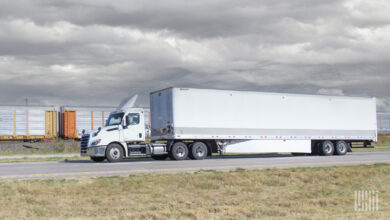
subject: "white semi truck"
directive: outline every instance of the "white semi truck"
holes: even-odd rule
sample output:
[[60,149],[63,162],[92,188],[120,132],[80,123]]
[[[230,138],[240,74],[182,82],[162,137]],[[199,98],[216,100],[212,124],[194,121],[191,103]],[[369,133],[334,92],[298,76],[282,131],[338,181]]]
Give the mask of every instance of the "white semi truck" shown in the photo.
[[[148,155],[157,160],[162,160],[169,157],[173,160],[183,160],[188,157],[192,159],[200,160],[214,153],[257,153],[284,152],[325,155],[345,155],[353,142],[363,142],[370,143],[377,140],[376,109],[376,103],[375,98],[290,94],[219,90],[183,88],[172,87],[150,93],[150,114],[146,114],[143,108],[123,108],[111,113],[104,127],[88,134],[83,134],[81,141],[81,156],[90,156],[93,161],[102,161],[106,159],[110,162],[119,162],[122,158],[137,155]],[[148,138],[144,123],[148,116],[152,136]]]

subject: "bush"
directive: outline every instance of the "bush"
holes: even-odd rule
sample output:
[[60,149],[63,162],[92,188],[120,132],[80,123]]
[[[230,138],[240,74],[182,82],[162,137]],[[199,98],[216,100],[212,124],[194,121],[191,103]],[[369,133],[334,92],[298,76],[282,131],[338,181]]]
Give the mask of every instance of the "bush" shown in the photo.
[[53,148],[54,152],[56,152],[61,153],[65,151],[66,145],[65,147],[65,142],[62,140],[58,141],[55,141],[53,144]]

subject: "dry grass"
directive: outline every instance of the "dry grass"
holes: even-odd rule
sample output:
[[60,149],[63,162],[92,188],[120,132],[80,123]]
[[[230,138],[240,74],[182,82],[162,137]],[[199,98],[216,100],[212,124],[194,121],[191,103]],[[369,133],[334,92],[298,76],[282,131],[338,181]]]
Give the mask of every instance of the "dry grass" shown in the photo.
[[376,147],[374,148],[353,148],[352,151],[355,152],[377,152],[390,151],[390,137],[389,135],[385,135],[379,134],[378,136],[378,140],[377,142],[373,142],[372,145]]
[[58,158],[56,155],[56,157],[38,158],[30,158],[26,157],[24,158],[6,159],[0,159],[0,163],[8,163],[25,162],[35,162],[54,161],[73,161],[88,160],[89,162],[90,158],[88,157],[81,157],[77,156],[73,157],[67,157],[61,156],[59,153]]
[[355,152],[381,152],[390,151],[390,146],[376,146],[373,148],[352,148],[352,151]]
[[378,142],[374,142],[373,145],[376,146],[390,146],[390,136],[388,135],[379,134],[378,137]]
[[80,153],[80,142],[73,140],[65,140],[58,138],[60,139],[54,139],[47,143],[42,142],[44,141],[36,142],[31,142],[13,141],[0,141],[0,155],[25,155],[48,154],[61,154]]
[[[0,182],[0,219],[69,219],[204,219],[357,219],[390,219],[390,165],[379,164],[342,167],[303,168],[285,169],[247,170],[240,169],[230,172],[203,171],[195,173],[134,175],[123,177],[109,177],[70,179],[56,179]],[[354,212],[354,190],[379,190],[380,210],[376,212]]]

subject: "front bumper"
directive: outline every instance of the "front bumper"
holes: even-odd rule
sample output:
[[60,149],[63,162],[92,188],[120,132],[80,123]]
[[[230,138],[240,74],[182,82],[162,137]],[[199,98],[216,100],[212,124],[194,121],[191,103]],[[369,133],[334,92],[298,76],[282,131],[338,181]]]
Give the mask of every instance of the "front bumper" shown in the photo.
[[105,153],[106,149],[107,146],[91,146],[93,147],[89,147],[85,150],[87,151],[81,151],[81,156],[99,157],[105,157]]

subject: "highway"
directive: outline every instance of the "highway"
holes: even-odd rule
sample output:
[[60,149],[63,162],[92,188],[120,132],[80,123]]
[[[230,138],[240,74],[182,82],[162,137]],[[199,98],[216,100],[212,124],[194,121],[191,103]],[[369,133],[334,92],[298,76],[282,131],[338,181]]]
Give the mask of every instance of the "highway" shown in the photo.
[[122,162],[118,163],[110,163],[106,162],[100,163],[96,163],[86,160],[62,162],[33,162],[11,163],[0,163],[0,180],[38,179],[43,178],[67,178],[91,176],[109,176],[126,175],[142,173],[164,173],[193,172],[201,170],[234,170],[238,168],[249,169],[276,168],[301,167],[312,167],[323,166],[346,165],[384,163],[390,163],[390,152],[359,152],[355,153],[350,153],[344,156],[331,156],[327,157],[321,156],[294,156],[283,154],[250,155],[228,156],[214,156],[202,161],[191,160],[177,161],[172,161],[168,159],[164,161],[158,161],[148,158],[140,158],[126,159]]

